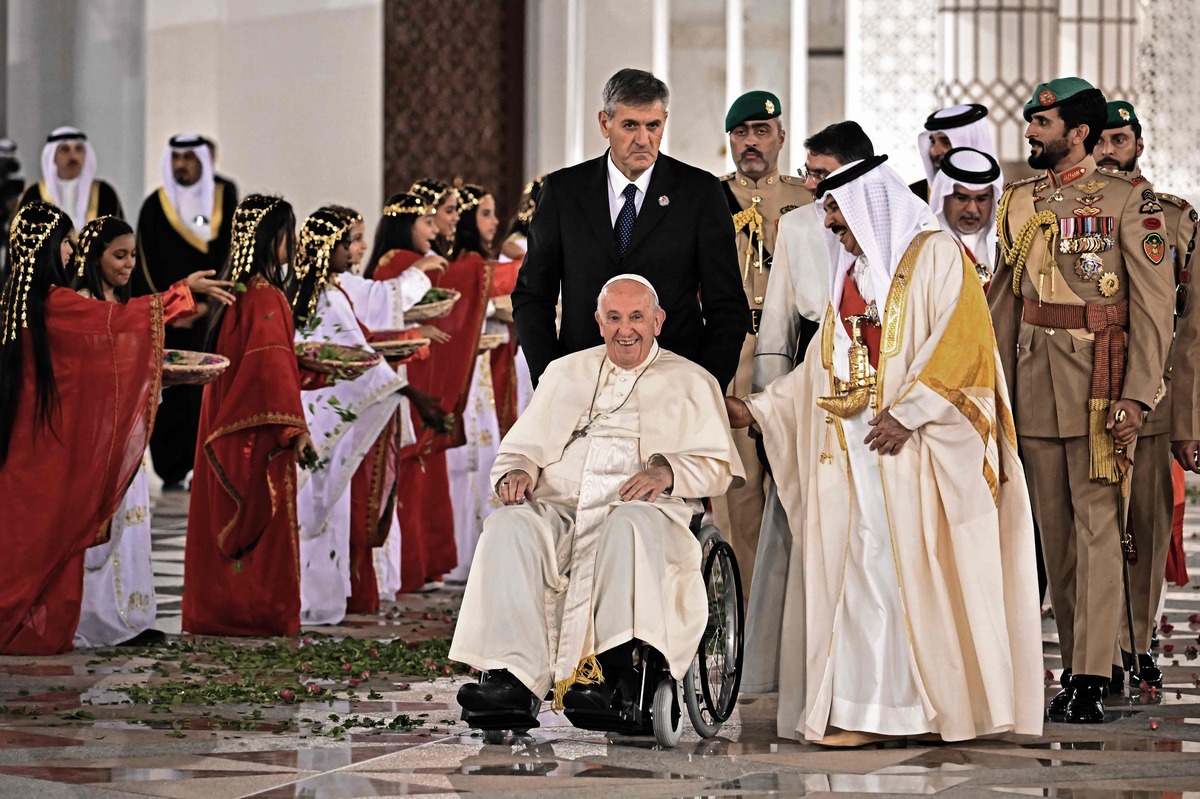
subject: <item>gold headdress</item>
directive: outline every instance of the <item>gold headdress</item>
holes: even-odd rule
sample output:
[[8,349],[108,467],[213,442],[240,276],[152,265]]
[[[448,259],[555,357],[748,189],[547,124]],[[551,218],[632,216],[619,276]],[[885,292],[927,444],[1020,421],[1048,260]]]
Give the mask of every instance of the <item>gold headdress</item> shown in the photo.
[[28,327],[27,300],[32,281],[37,255],[49,236],[66,218],[59,209],[41,201],[29,203],[21,208],[14,219],[9,241],[9,254],[11,273],[0,299],[0,307],[3,313],[3,328],[0,332],[0,344],[8,344],[16,339],[19,329]]
[[517,217],[520,222],[527,224],[531,221],[536,209],[538,197],[545,179],[545,175],[537,177],[526,185],[520,199]]
[[[309,318],[315,310],[319,296],[329,282],[330,262],[333,250],[354,224],[361,219],[356,212],[347,213],[350,209],[326,206],[318,210],[305,219],[301,228],[294,267],[298,286],[302,285],[311,278],[311,291],[307,296],[307,308],[303,309],[303,318]],[[293,303],[299,303],[305,295],[303,291],[297,291]],[[293,306],[296,311],[301,310]]]
[[482,200],[490,194],[483,187],[476,184],[467,184],[463,185],[455,185],[454,190],[458,200],[458,209],[460,214],[464,214],[478,207]]
[[408,191],[409,194],[421,197],[432,206],[435,208],[441,203],[450,187],[443,182],[427,178],[414,182]]
[[79,236],[76,249],[73,258],[77,276],[83,278],[86,263],[92,247],[99,238],[105,223],[117,217],[110,215],[105,215],[95,219],[85,225]]
[[429,200],[423,195],[415,193],[409,193],[402,196],[397,202],[387,205],[383,210],[384,216],[396,216],[409,215],[424,216],[436,214],[437,203]]
[[240,283],[250,268],[253,258],[257,229],[263,218],[281,202],[281,198],[258,194],[252,194],[244,198],[238,205],[234,214],[231,249],[231,260],[232,268],[229,280]]

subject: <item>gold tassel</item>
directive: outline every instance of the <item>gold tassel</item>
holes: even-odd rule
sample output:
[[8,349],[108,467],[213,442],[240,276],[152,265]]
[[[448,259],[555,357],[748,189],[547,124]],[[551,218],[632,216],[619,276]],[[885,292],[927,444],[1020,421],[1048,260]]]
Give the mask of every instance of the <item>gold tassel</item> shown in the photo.
[[582,660],[569,677],[555,682],[552,710],[557,711],[563,709],[563,698],[568,688],[573,684],[590,685],[603,683],[604,678],[601,666],[595,655],[590,655]]
[[833,461],[832,444],[832,433],[833,419],[828,414],[825,418],[825,436],[822,451],[819,457],[819,463],[829,463]]
[[1110,402],[1106,399],[1091,399],[1088,404],[1089,418],[1090,480],[1107,485],[1116,484],[1120,478],[1114,441],[1106,427]]

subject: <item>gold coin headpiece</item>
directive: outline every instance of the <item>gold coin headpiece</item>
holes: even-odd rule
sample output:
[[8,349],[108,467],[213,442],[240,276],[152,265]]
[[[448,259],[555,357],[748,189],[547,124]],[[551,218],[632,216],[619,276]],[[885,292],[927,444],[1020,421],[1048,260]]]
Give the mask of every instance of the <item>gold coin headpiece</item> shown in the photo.
[[[15,340],[20,329],[28,327],[27,302],[38,253],[50,235],[66,217],[61,210],[50,204],[38,201],[30,203],[19,209],[13,222],[9,242],[9,256],[11,272],[0,301],[3,314],[3,328],[0,332],[0,344],[7,344]],[[40,215],[45,218],[39,220],[33,217]]]
[[440,181],[429,179],[423,179],[413,183],[409,189],[408,194],[421,197],[435,208],[440,204],[451,187]]
[[243,199],[236,208],[233,223],[231,249],[231,260],[232,268],[229,280],[240,283],[251,268],[258,226],[264,217],[281,202],[281,198],[258,194],[252,194]]
[[483,187],[476,184],[465,184],[454,188],[455,193],[458,201],[458,210],[461,215],[477,208],[484,198],[489,194]]
[[387,205],[383,210],[384,216],[398,216],[407,215],[426,216],[435,214],[437,209],[437,203],[430,201],[422,195],[414,193],[409,193],[402,196],[397,202]]
[[527,224],[531,221],[537,206],[537,199],[545,179],[544,174],[527,183],[522,193],[519,204],[519,208],[517,216],[520,222]]
[[[345,209],[324,206],[305,219],[301,227],[294,267],[297,283],[302,283],[312,275],[313,285],[303,317],[309,318],[315,310],[318,298],[330,280],[330,262],[333,251],[339,242],[359,219],[357,213],[347,214]],[[298,302],[302,294],[298,291],[294,301]]]
[[110,215],[106,215],[97,218],[86,224],[79,236],[76,249],[73,258],[77,276],[83,277],[87,260],[93,246],[99,238],[105,223],[117,217]]

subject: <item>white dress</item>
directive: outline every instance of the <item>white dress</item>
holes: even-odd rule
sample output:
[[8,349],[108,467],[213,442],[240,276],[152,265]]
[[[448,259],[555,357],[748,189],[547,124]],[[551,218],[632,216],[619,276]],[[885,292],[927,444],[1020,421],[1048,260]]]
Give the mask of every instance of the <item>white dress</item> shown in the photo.
[[109,542],[86,550],[82,608],[73,644],[77,647],[99,647],[116,645],[154,627],[157,611],[152,568],[149,486],[146,460],[144,455],[142,463],[113,518]]

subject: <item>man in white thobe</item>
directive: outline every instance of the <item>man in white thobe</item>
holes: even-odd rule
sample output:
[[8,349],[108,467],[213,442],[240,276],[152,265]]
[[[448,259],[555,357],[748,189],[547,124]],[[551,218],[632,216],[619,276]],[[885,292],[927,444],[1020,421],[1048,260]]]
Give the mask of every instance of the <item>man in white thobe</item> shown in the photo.
[[727,399],[733,425],[759,424],[788,517],[803,575],[789,576],[783,623],[789,656],[781,667],[778,733],[830,745],[855,745],[883,736],[935,736],[947,742],[1002,732],[1039,734],[1042,721],[1041,637],[1030,508],[985,299],[974,269],[953,237],[933,228],[932,213],[878,157],[849,164],[834,172],[818,189],[830,232],[830,302],[802,367],[745,400]]
[[953,148],[943,156],[942,165],[931,184],[929,204],[937,219],[940,227],[956,237],[974,264],[982,283],[989,283],[995,268],[997,237],[995,207],[1005,187],[999,164],[993,156],[983,151],[967,147]]
[[707,601],[701,573],[701,550],[688,525],[702,497],[718,496],[744,477],[723,409],[721,388],[703,368],[658,346],[655,340],[665,317],[650,282],[636,275],[619,275],[601,290],[596,316],[605,344],[559,358],[545,371],[529,407],[502,442],[491,477],[504,506],[486,519],[449,656],[487,672],[485,681],[460,688],[459,703],[469,711],[513,710],[529,715],[531,727],[542,697],[553,687],[556,707],[589,708],[629,706],[636,684],[631,641],[640,640],[661,652],[676,680],[687,672],[707,622]]

